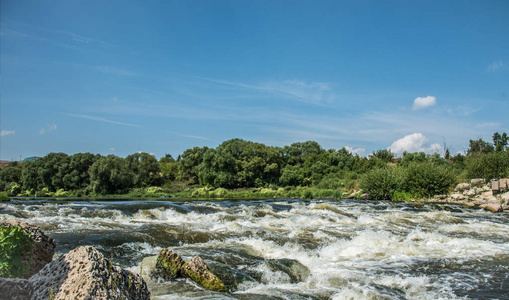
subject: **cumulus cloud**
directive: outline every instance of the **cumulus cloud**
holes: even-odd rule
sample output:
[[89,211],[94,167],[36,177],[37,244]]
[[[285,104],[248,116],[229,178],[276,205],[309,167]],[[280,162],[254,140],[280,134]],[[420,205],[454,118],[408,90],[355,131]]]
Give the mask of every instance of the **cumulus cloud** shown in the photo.
[[352,154],[358,154],[360,156],[364,156],[366,152],[366,149],[364,148],[354,148],[349,146],[345,146],[345,149]]
[[53,131],[57,129],[57,125],[55,124],[49,124],[51,125],[47,125],[47,127],[43,128],[41,128],[39,132],[40,132],[41,135],[43,135],[48,132],[51,131]]
[[413,105],[412,110],[417,110],[425,108],[436,105],[436,97],[432,96],[429,96],[425,97],[417,97],[414,101]]
[[4,137],[3,136],[11,135],[15,135],[15,130],[1,130],[0,132],[0,136]]
[[439,153],[441,150],[441,144],[435,143],[428,145],[429,139],[421,133],[412,133],[414,134],[407,135],[399,139],[392,143],[392,144],[388,149],[397,154],[401,154],[406,151],[407,152],[428,152]]

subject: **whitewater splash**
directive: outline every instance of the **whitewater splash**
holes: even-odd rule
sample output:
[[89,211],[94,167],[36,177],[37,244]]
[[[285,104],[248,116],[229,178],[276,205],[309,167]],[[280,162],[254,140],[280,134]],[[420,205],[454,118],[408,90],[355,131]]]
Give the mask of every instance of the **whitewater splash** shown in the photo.
[[[509,287],[509,219],[507,214],[493,214],[478,210],[464,210],[458,207],[414,206],[407,204],[392,205],[387,202],[363,202],[351,200],[334,201],[329,200],[197,201],[15,201],[0,205],[0,217],[6,219],[18,217],[40,227],[57,242],[57,251],[64,253],[80,245],[93,245],[120,265],[148,275],[150,265],[139,267],[142,260],[148,261],[164,247],[169,247],[186,258],[199,254],[212,267],[234,275],[234,286],[229,294],[206,291],[187,280],[171,282],[148,281],[154,299],[230,299],[410,299],[507,298]],[[293,268],[285,267],[290,262]]]

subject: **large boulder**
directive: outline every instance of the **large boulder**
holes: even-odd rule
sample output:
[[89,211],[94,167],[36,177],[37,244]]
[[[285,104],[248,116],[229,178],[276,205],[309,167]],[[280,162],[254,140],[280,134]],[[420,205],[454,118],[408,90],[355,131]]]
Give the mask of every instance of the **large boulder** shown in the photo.
[[215,291],[224,292],[228,290],[221,281],[218,277],[211,272],[206,264],[199,256],[195,256],[190,260],[183,265],[181,270],[184,276],[190,278],[197,283],[209,290]]
[[31,251],[27,254],[21,257],[21,264],[25,266],[29,265],[29,273],[23,277],[27,278],[39,272],[47,263],[51,262],[54,254],[55,245],[55,241],[49,237],[38,227],[22,222],[15,220],[8,221],[0,221],[0,227],[20,226],[29,237],[31,245]]
[[37,274],[31,277],[30,280],[36,288],[31,299],[53,299],[57,300],[72,299],[150,299],[150,293],[144,280],[138,275],[115,266],[98,251],[94,247],[88,246],[82,246],[73,250],[48,264]]

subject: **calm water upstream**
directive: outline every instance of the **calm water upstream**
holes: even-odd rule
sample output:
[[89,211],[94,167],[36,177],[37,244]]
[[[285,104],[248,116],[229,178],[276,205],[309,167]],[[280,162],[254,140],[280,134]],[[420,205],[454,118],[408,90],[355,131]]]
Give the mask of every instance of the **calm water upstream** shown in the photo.
[[[415,208],[409,204],[392,205],[387,202],[373,202],[317,200],[211,201],[90,201],[58,201],[46,200],[14,201],[0,205],[0,218],[23,218],[32,224],[39,226],[57,242],[57,252],[64,253],[80,245],[93,245],[121,266],[137,271],[143,259],[157,254],[162,247],[169,247],[187,259],[198,254],[217,272],[225,273],[235,286],[230,294],[206,292],[188,280],[169,282],[148,281],[154,299],[275,299],[457,299],[509,299],[509,216],[451,206],[443,209],[430,205]],[[143,273],[150,271],[148,266],[143,268]]]

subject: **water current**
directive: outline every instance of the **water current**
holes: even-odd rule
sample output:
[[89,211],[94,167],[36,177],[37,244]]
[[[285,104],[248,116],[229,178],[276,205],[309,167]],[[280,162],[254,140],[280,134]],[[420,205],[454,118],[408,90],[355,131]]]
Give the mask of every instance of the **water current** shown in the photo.
[[106,201],[90,199],[86,201],[73,199],[66,201],[44,200],[18,200],[0,204],[0,219],[20,218],[40,227],[51,237],[56,240],[58,253],[65,253],[81,245],[93,245],[120,266],[145,274],[151,271],[148,263],[163,248],[168,247],[187,259],[198,254],[231,288],[230,293],[218,293],[204,290],[186,278],[166,283],[145,276],[154,299],[509,299],[509,216],[454,206],[397,204],[348,200],[301,200],[279,199],[245,201],[127,200]]

